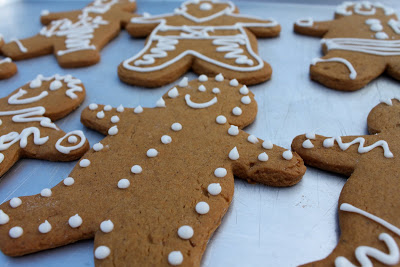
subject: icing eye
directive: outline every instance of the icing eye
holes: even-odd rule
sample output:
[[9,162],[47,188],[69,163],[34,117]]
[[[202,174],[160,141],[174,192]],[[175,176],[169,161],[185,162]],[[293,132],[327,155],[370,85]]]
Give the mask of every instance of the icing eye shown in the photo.
[[206,91],[206,87],[204,85],[200,85],[198,88],[199,91],[201,92],[205,92]]
[[219,94],[220,93],[220,89],[218,88],[213,88],[212,91],[214,94]]
[[213,6],[209,3],[202,3],[200,6],[200,10],[206,11],[211,10]]

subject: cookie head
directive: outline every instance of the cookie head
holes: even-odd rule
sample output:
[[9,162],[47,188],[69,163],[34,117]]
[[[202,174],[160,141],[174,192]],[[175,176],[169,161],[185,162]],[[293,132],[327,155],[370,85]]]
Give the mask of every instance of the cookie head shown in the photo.
[[195,18],[204,18],[223,13],[227,14],[235,12],[235,7],[229,2],[207,1],[187,1],[182,4],[180,8],[175,10],[175,13],[181,14],[185,14]]
[[372,109],[368,116],[368,129],[371,134],[379,133],[383,131],[394,130],[400,130],[400,99],[386,99]]
[[386,6],[381,3],[375,3],[367,1],[355,2],[347,2],[347,1],[342,3],[342,4],[338,6],[335,13],[336,17],[356,15],[367,16],[373,17],[376,16],[390,16],[395,14],[394,9]]
[[[187,112],[193,113],[197,120],[203,119],[215,121],[217,117],[222,118],[231,124],[236,125],[242,128],[254,121],[257,111],[257,104],[251,91],[244,85],[242,85],[235,79],[230,80],[225,78],[220,74],[215,77],[209,77],[202,75],[197,79],[188,82],[188,78],[183,78],[177,86],[169,90],[163,98],[167,108],[176,107],[184,105]],[[201,112],[201,116],[197,116]]]

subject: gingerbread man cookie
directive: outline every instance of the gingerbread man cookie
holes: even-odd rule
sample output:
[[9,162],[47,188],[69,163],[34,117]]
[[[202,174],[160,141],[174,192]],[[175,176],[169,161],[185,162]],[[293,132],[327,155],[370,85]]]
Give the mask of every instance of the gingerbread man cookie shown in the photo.
[[399,192],[400,186],[400,132],[398,126],[400,122],[400,101],[396,99],[390,99],[383,103],[379,104],[371,111],[368,117],[368,128],[371,135],[338,137],[328,138],[311,134],[296,137],[292,144],[292,148],[304,159],[305,163],[318,168],[350,176],[341,193],[339,200],[339,217],[341,233],[338,245],[328,257],[320,261],[307,264],[307,266],[400,266],[400,218],[399,214],[400,206],[400,196]]
[[148,36],[145,48],[136,55],[122,62],[118,69],[119,78],[126,83],[149,87],[155,87],[164,85],[174,81],[191,69],[196,73],[214,75],[221,73],[229,79],[236,78],[239,82],[249,85],[269,80],[272,72],[270,65],[262,60],[257,54],[257,42],[256,37],[277,37],[280,32],[280,25],[273,19],[264,20],[238,14],[238,10],[232,2],[204,1],[186,1],[171,14],[133,18],[126,28],[133,37],[143,37]]
[[[9,78],[16,74],[17,70],[17,66],[12,62],[11,58],[3,58],[5,59],[0,59],[0,80]],[[0,49],[4,44],[4,40],[2,35],[0,35]]]
[[52,77],[45,77],[38,75],[34,80],[15,91],[7,97],[0,99],[0,177],[20,159],[25,157],[55,161],[70,161],[78,159],[89,149],[89,145],[82,131],[78,130],[66,133],[59,129],[52,121],[62,118],[77,108],[83,102],[85,95],[84,87],[81,81],[69,75],[65,76],[56,75]]
[[155,108],[129,108],[92,104],[82,112],[81,120],[84,125],[108,136],[86,153],[67,179],[52,189],[50,198],[39,195],[21,197],[22,203],[18,208],[12,208],[9,201],[0,205],[0,248],[6,255],[17,256],[63,245],[80,240],[95,237],[94,255],[96,266],[167,266],[171,265],[198,266],[209,239],[220,223],[232,200],[234,188],[234,176],[272,186],[291,186],[299,182],[305,171],[303,161],[297,154],[250,135],[241,130],[255,119],[257,107],[253,94],[236,80],[225,80],[221,74],[212,79],[204,75],[190,82],[185,78],[158,101]]
[[108,43],[117,36],[120,31],[135,14],[131,14],[136,8],[136,4],[134,0],[95,0],[89,5],[81,10],[67,12],[51,13],[47,10],[42,11],[41,18],[41,23],[48,26],[43,27],[40,33],[30,38],[21,40],[15,39],[3,46],[1,50],[7,56],[15,60],[20,60],[44,55],[54,53],[60,66],[67,68],[90,66],[100,61],[100,50]]
[[315,22],[312,18],[301,19],[296,22],[294,26],[295,32],[306,35],[323,37],[322,42],[323,49],[325,57],[313,59],[310,68],[310,75],[312,79],[330,88],[346,91],[352,91],[360,89],[385,72],[389,75],[396,79],[400,79],[400,23],[393,9],[385,6],[379,3],[371,3],[367,1],[360,2],[345,2],[336,9],[335,19],[330,21]]

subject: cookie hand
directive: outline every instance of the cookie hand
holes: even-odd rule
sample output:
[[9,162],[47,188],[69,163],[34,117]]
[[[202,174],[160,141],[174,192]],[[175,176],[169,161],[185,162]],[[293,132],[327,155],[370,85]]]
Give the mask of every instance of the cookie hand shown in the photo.
[[53,50],[53,42],[49,39],[39,34],[32,37],[20,40],[16,39],[12,39],[1,48],[1,52],[6,56],[14,60],[19,60],[31,58],[40,55],[44,55],[51,54]]
[[317,22],[315,21],[311,18],[306,18],[302,19],[298,19],[294,25],[294,30],[295,32],[300,34],[318,37],[320,37],[326,34],[329,30],[331,26],[334,22],[334,20],[326,21],[321,21]]

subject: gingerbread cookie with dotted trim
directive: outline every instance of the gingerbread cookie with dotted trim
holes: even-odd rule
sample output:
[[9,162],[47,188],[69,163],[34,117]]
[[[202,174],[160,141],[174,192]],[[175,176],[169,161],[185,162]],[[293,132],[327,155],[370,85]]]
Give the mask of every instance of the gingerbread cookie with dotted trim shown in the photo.
[[[2,79],[6,79],[11,77],[17,73],[17,66],[12,62],[11,58],[3,58],[5,59],[0,59],[0,80]],[[4,40],[2,35],[0,33],[0,49],[4,44]]]
[[328,257],[320,261],[307,264],[307,266],[400,266],[400,260],[400,193],[400,132],[398,126],[400,122],[400,101],[396,99],[390,99],[372,109],[368,117],[368,128],[371,135],[338,137],[328,138],[313,134],[308,134],[296,137],[291,146],[304,160],[306,164],[325,170],[350,176],[341,193],[339,200],[339,217],[341,233],[338,245]]
[[21,197],[22,204],[17,208],[10,207],[10,201],[1,205],[0,248],[7,255],[17,256],[71,243],[83,239],[95,237],[94,255],[96,266],[198,266],[209,239],[220,223],[232,200],[234,188],[234,176],[272,186],[291,186],[299,182],[305,171],[303,161],[297,154],[240,130],[255,119],[257,107],[253,94],[236,80],[225,80],[222,75],[212,78],[203,75],[197,80],[189,81],[185,78],[158,101],[155,108],[129,108],[92,104],[82,112],[81,120],[84,125],[108,136],[85,154],[68,178],[52,189],[50,198],[40,195]]
[[52,121],[63,118],[77,108],[83,102],[85,95],[85,90],[81,81],[69,75],[65,76],[56,75],[51,77],[45,77],[38,75],[34,80],[18,89],[12,93],[7,97],[0,99],[0,176],[4,174],[9,169],[21,158],[29,158],[42,159],[54,161],[70,161],[78,159],[89,149],[89,145],[82,131],[78,130],[66,133],[59,129]]
[[280,25],[273,19],[266,20],[238,14],[238,10],[232,2],[212,1],[186,1],[174,13],[155,16],[146,15],[145,17],[133,18],[126,28],[133,37],[143,37],[148,36],[144,49],[136,55],[122,62],[117,70],[121,80],[130,84],[149,87],[155,87],[164,85],[174,81],[191,69],[198,74],[214,75],[221,73],[226,77],[231,79],[235,78],[240,82],[247,85],[260,83],[270,79],[272,71],[270,65],[262,60],[257,53],[257,42],[256,37],[277,37],[280,32]]
[[41,22],[45,25],[37,35],[23,40],[14,39],[2,47],[2,53],[14,60],[20,60],[54,53],[60,66],[68,68],[89,66],[100,62],[100,50],[108,43],[119,34],[120,30],[128,23],[131,18],[136,15],[132,13],[136,8],[136,4],[134,0],[95,0],[89,5],[81,10],[67,12],[51,13],[47,10],[43,10],[41,16]]
[[310,78],[330,88],[345,91],[352,91],[360,89],[385,72],[394,78],[400,80],[400,23],[393,9],[385,6],[379,3],[371,3],[367,1],[360,2],[345,2],[341,5],[337,7],[334,20],[328,21],[316,22],[311,18],[301,19],[296,22],[294,26],[294,31],[301,34],[313,36],[322,37],[322,45],[325,56],[321,58],[314,58],[310,67]]

